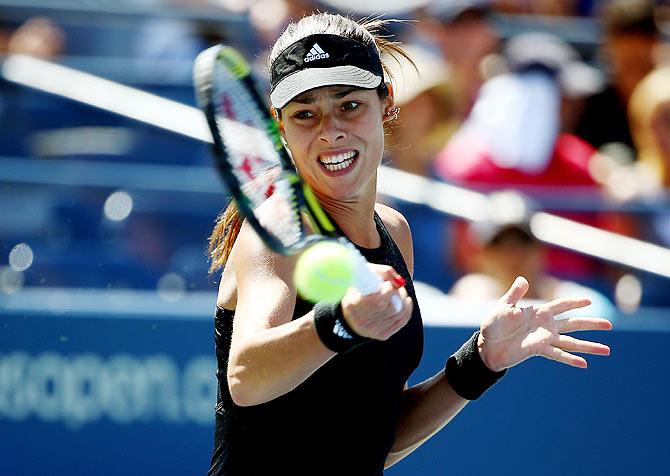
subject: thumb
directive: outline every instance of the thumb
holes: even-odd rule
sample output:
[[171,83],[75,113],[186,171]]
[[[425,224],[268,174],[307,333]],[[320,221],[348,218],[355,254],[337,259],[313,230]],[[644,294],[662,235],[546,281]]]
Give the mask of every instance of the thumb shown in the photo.
[[527,292],[529,288],[529,284],[527,280],[522,276],[518,276],[512,284],[508,291],[502,296],[501,301],[506,304],[514,306]]

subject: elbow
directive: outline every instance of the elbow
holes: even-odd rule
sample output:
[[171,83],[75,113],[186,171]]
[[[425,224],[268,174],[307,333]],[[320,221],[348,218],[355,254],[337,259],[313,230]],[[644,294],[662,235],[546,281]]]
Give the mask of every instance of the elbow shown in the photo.
[[229,366],[227,377],[228,386],[231,398],[234,404],[241,407],[247,407],[255,405],[259,403],[254,397],[254,392],[252,390],[252,385],[249,385],[247,381],[244,377],[244,369],[237,366]]
[[395,452],[391,451],[387,456],[387,457],[384,464],[384,469],[388,469],[404,457],[404,456],[403,452]]

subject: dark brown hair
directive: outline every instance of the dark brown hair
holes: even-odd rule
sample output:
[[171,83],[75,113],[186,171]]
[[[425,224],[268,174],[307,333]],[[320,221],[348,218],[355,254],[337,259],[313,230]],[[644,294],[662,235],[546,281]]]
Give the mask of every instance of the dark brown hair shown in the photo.
[[603,21],[603,27],[608,36],[623,34],[638,34],[653,37],[659,36],[660,32],[655,19],[655,6],[653,0],[612,0],[604,6]]

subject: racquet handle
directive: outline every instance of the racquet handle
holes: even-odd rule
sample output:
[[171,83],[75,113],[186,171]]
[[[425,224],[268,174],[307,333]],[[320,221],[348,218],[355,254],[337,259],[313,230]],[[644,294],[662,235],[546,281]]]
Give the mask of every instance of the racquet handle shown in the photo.
[[[356,267],[354,274],[354,278],[352,286],[364,295],[372,294],[378,292],[381,288],[383,281],[370,267],[369,264],[360,252],[352,244],[350,246]],[[402,302],[400,296],[394,295],[392,299],[392,304],[396,312],[400,311],[402,307]]]

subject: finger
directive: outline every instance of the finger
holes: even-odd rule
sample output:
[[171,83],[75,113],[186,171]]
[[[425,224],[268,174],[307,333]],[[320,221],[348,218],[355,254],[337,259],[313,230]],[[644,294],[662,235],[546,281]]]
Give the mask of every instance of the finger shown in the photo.
[[407,292],[404,286],[405,283],[403,278],[401,276],[402,283],[397,282],[393,284],[394,289],[397,293],[391,297],[391,303],[395,311],[395,312],[399,312],[403,307],[403,301],[407,296]]
[[395,289],[399,289],[405,286],[406,280],[398,273],[391,267],[389,272],[385,273],[385,280],[391,283]]
[[393,293],[394,289],[391,283],[387,281],[383,281],[379,290],[374,293],[369,294],[365,295],[361,295],[359,300],[367,307],[372,310],[376,312],[386,307],[387,303],[389,299],[389,294]]
[[380,340],[385,340],[387,339],[401,328],[407,322],[403,322],[403,318],[406,313],[400,312],[401,313],[392,314],[382,318],[373,319],[366,322],[366,328],[368,333],[373,336],[373,338]]
[[403,311],[398,313],[388,320],[387,325],[383,328],[382,333],[382,340],[386,340],[397,332],[405,326],[409,321],[411,317],[413,302],[408,298],[403,307]]
[[579,299],[567,298],[562,298],[550,302],[545,305],[550,312],[555,316],[567,311],[587,306],[591,304],[591,300],[583,298]]
[[385,281],[393,282],[397,280],[398,278],[403,279],[400,275],[393,267],[386,265],[374,265],[374,268],[378,275]]
[[[406,289],[404,287],[397,290],[398,293],[403,300],[403,301],[407,299],[409,297]],[[410,300],[411,302],[411,297]]]
[[406,283],[406,280],[401,276],[399,275],[396,277],[391,281],[395,289],[399,289],[404,287]]
[[578,339],[568,336],[560,335],[558,341],[558,347],[563,350],[569,352],[575,352],[596,355],[610,355],[610,348],[606,345],[602,344]]
[[372,319],[378,321],[381,319],[385,319],[395,314],[399,311],[396,307],[396,302],[402,303],[402,299],[399,295],[399,291],[405,291],[402,289],[397,291],[389,281],[384,281],[379,292],[361,297],[357,306],[359,313],[366,316],[365,320]]
[[609,320],[601,318],[570,317],[560,321],[558,328],[561,333],[578,331],[595,330],[612,330],[612,324]]
[[402,306],[400,310],[396,310],[395,306],[393,305],[393,301],[390,301],[391,306],[385,309],[385,316],[378,321],[383,328],[391,327],[395,322],[404,318],[408,320],[412,312],[414,304],[412,300],[407,294],[404,289],[400,289],[394,297],[400,301]]
[[385,340],[389,338],[396,333],[406,325],[409,321],[409,317],[402,316],[402,318],[398,318],[394,320],[391,324],[387,326],[381,331],[380,336],[380,340]]
[[525,295],[529,288],[528,281],[522,276],[518,276],[513,283],[507,292],[502,296],[501,301],[505,303],[513,306]]
[[[394,299],[396,300],[400,299],[400,302],[408,295],[405,289],[401,287],[397,288],[395,284],[390,282],[385,282],[380,294],[383,299],[392,304]],[[397,308],[395,312],[400,311]]]
[[573,355],[559,348],[551,346],[549,349],[541,353],[542,356],[548,359],[557,361],[574,367],[583,368],[587,368],[587,364],[586,360],[581,357]]
[[399,289],[405,286],[406,280],[393,268],[389,266],[383,265],[370,265],[374,267],[375,271],[380,278],[381,278],[382,282],[389,282],[394,289]]

